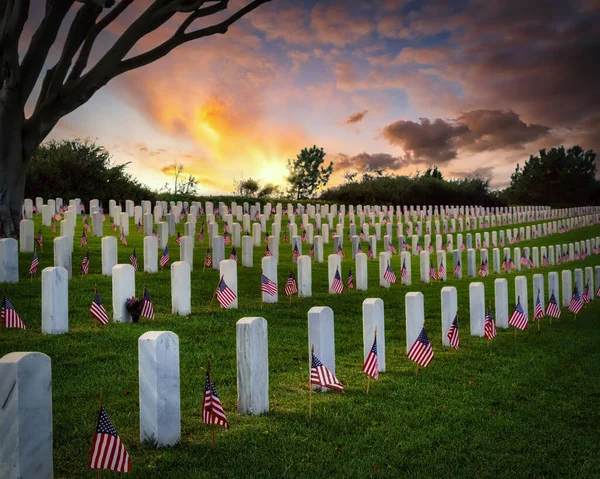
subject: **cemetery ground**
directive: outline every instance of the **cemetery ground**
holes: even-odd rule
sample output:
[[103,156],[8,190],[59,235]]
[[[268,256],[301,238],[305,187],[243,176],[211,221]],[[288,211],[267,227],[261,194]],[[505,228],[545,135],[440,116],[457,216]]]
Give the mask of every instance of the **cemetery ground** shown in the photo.
[[[312,297],[287,299],[282,289],[292,268],[290,244],[280,243],[278,275],[279,303],[260,305],[260,261],[266,245],[254,248],[254,268],[250,269],[238,265],[239,310],[221,310],[215,299],[210,312],[206,311],[220,276],[217,270],[202,267],[207,244],[195,242],[191,316],[182,317],[171,315],[170,269],[151,274],[136,272],[136,296],[140,298],[146,285],[153,301],[157,320],[99,326],[89,313],[95,284],[112,319],[112,279],[101,275],[100,239],[89,235],[90,275],[82,277],[77,273],[86,248],[80,249],[81,222],[79,217],[74,237],[73,278],[69,284],[69,333],[57,336],[41,334],[41,295],[40,272],[30,281],[27,273],[33,254],[19,254],[20,283],[8,285],[7,294],[28,330],[0,330],[0,357],[12,351],[41,351],[52,359],[54,466],[56,478],[96,477],[87,467],[102,389],[107,412],[132,458],[132,477],[192,478],[201,477],[550,477],[600,477],[600,388],[600,301],[597,297],[575,318],[565,308],[559,320],[542,319],[540,333],[534,323],[514,336],[513,329],[501,330],[492,341],[469,336],[469,282],[480,281],[485,284],[486,303],[494,301],[494,278],[508,277],[510,309],[514,306],[514,277],[526,275],[532,316],[532,274],[550,272],[599,265],[600,256],[593,255],[582,261],[484,278],[466,278],[466,254],[463,254],[463,279],[421,284],[418,278],[418,259],[413,257],[412,286],[379,287],[379,259],[368,260],[369,291],[345,290],[342,295],[328,295],[327,262],[312,265]],[[182,440],[177,446],[158,449],[139,440],[138,337],[152,330],[175,332],[180,342]],[[259,315],[268,321],[270,412],[261,416],[239,415],[236,409],[236,320]],[[336,375],[345,387],[345,393],[314,393],[312,419],[308,419],[309,377],[307,313],[312,306],[330,306],[334,312]],[[367,298],[382,298],[385,310],[386,371],[366,394],[367,380],[363,371],[362,301]],[[416,375],[415,364],[406,358],[405,317],[405,293],[420,290],[425,296],[425,324],[436,355],[431,364]],[[212,376],[232,429],[216,428],[216,448],[212,450],[210,427],[201,423],[207,357],[212,358]],[[441,346],[440,291],[444,285],[458,288],[460,350]],[[595,225],[516,244],[521,247],[568,243],[600,235],[600,226]],[[139,263],[143,266],[143,239],[132,224],[127,247],[118,245],[119,263],[127,264],[135,244]],[[39,271],[53,264],[51,228],[42,228],[44,239]],[[343,280],[355,267],[348,239],[344,236]],[[180,257],[173,236],[169,241],[171,263]],[[400,258],[395,254],[391,264],[399,279]],[[325,255],[333,253],[333,242],[324,245]],[[102,477],[115,477],[118,473],[102,470]],[[452,255],[448,254],[447,268],[451,277]],[[105,234],[118,236],[106,223]],[[37,233],[41,217],[35,217]],[[176,227],[183,234],[183,223]]]

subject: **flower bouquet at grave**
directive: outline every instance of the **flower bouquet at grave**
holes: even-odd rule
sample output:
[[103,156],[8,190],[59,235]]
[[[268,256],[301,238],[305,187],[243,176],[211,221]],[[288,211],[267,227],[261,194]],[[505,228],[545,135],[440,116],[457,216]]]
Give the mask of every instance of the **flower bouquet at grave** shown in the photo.
[[143,299],[138,299],[133,296],[126,300],[126,307],[128,312],[132,317],[132,321],[137,324],[141,315]]

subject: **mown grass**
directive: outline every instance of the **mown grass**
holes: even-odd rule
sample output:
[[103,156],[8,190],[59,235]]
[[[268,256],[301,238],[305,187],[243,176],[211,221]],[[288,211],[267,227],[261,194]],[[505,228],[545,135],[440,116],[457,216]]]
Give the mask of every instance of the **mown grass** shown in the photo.
[[[77,225],[73,260],[75,273],[69,289],[70,333],[59,336],[40,335],[40,278],[26,276],[32,254],[20,254],[21,283],[8,286],[8,295],[29,330],[0,330],[0,356],[13,351],[41,351],[52,357],[55,478],[94,477],[86,467],[97,415],[99,392],[102,388],[106,408],[133,460],[132,477],[194,478],[206,477],[599,477],[600,385],[600,300],[586,307],[576,320],[566,311],[560,320],[543,319],[541,333],[531,326],[524,332],[501,331],[492,342],[468,336],[468,282],[484,281],[487,299],[493,300],[493,281],[497,276],[423,285],[418,282],[418,261],[413,260],[413,286],[378,287],[378,260],[369,261],[369,292],[345,291],[340,297],[327,294],[327,264],[313,264],[313,298],[287,300],[281,292],[279,304],[260,306],[260,262],[265,246],[254,249],[254,269],[238,268],[240,310],[206,310],[219,277],[216,270],[201,271],[206,244],[196,247],[192,280],[192,314],[188,319],[170,314],[170,271],[150,275],[139,271],[135,277],[138,297],[146,284],[155,305],[156,321],[98,327],[88,312],[96,284],[108,311],[112,314],[111,279],[101,276],[100,240],[90,236],[91,275],[81,278],[76,272],[84,253],[78,247],[81,224]],[[157,450],[139,440],[137,338],[149,330],[170,330],[180,337],[182,437],[180,445]],[[270,413],[258,417],[236,414],[235,322],[243,316],[265,316],[269,329]],[[336,370],[347,392],[314,394],[312,420],[308,421],[308,369],[307,312],[312,306],[330,305],[335,315]],[[362,363],[362,301],[370,296],[382,298],[385,305],[387,370],[367,395]],[[436,354],[431,366],[416,376],[414,364],[406,359],[404,294],[421,290],[425,296],[426,326]],[[212,450],[210,429],[202,424],[201,409],[207,356],[213,360],[213,377],[231,425],[230,431],[217,430],[217,448]],[[457,351],[441,347],[440,290],[445,285],[457,286],[460,312],[461,348]],[[599,225],[518,244],[522,246],[561,244],[600,235]],[[139,264],[143,264],[142,238],[132,226],[129,247],[119,246],[119,262],[127,263],[135,243]],[[531,295],[531,274],[600,264],[598,255],[583,261],[526,272]],[[292,268],[290,245],[280,244],[279,289]],[[43,227],[45,245],[40,257],[40,269],[52,265],[52,232]],[[344,241],[343,277],[353,265],[348,240]],[[170,238],[171,261],[178,260],[179,250]],[[510,302],[514,297],[514,273],[508,275]],[[393,266],[399,276],[400,262],[396,255]],[[114,477],[117,473],[105,471],[102,477]],[[333,252],[330,242],[325,253]]]

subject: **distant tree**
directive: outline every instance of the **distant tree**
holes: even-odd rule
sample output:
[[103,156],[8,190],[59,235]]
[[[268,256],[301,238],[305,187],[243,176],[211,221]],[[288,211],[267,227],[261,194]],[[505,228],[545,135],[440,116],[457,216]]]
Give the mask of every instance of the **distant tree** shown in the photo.
[[531,155],[522,168],[518,164],[512,176],[510,185],[502,194],[505,200],[511,204],[529,204],[559,206],[571,206],[598,203],[600,199],[600,184],[595,178],[596,172],[595,153],[591,150],[585,152],[580,146],[574,146],[567,150],[563,146],[547,151],[543,149],[539,151],[539,156]]
[[27,165],[28,180],[25,187],[25,196],[31,198],[38,196],[45,198],[80,198],[86,202],[92,199],[98,199],[106,202],[110,199],[131,199],[138,202],[144,199],[152,200],[155,196],[154,192],[124,171],[129,163],[118,165],[114,164],[109,153],[101,146],[87,140],[75,140],[51,141],[41,145],[36,149]]
[[327,184],[333,171],[333,162],[330,162],[329,166],[323,167],[325,155],[323,148],[314,147],[302,149],[300,153],[295,160],[288,160],[288,164],[289,176],[286,178],[290,185],[289,192],[291,196],[300,199],[310,197],[320,188]]
[[358,174],[357,172],[353,172],[345,171],[343,175],[344,180],[348,183],[353,183],[355,180]]
[[443,176],[441,172],[435,164],[432,169],[431,165],[425,172],[422,176],[423,177],[433,178],[438,179],[443,179]]
[[280,190],[279,186],[269,183],[268,183],[262,187],[258,193],[257,197],[262,198],[264,198],[276,196],[280,194]]
[[187,179],[182,177],[183,170],[185,168],[183,164],[178,164],[175,160],[173,163],[173,169],[174,177],[173,188],[172,190],[167,182],[161,190],[161,193],[184,197],[195,196],[197,195],[198,183],[195,177],[190,174],[188,175]]

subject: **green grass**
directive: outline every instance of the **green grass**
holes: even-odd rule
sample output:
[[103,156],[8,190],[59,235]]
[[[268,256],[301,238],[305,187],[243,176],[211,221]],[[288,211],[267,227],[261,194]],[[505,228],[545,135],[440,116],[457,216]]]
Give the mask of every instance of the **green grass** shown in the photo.
[[[94,477],[86,467],[97,415],[99,392],[102,388],[107,411],[133,459],[132,477],[154,478],[245,477],[600,477],[600,389],[600,300],[586,307],[576,320],[566,311],[560,320],[543,320],[540,334],[531,326],[524,332],[503,331],[491,342],[468,336],[468,285],[472,278],[425,285],[419,283],[417,260],[413,260],[413,286],[393,286],[388,290],[378,287],[378,260],[369,261],[369,292],[349,291],[338,297],[327,294],[327,264],[313,264],[313,297],[289,302],[280,294],[280,304],[259,306],[260,262],[265,246],[254,249],[255,268],[238,268],[240,310],[206,310],[219,277],[217,270],[201,270],[206,245],[195,248],[195,269],[192,275],[192,315],[188,318],[170,315],[170,272],[136,274],[136,290],[139,297],[145,284],[153,298],[157,320],[97,327],[88,312],[96,283],[111,317],[111,279],[100,276],[100,239],[90,237],[91,274],[85,278],[75,274],[69,289],[70,333],[60,336],[40,335],[40,277],[28,280],[27,273],[32,254],[20,254],[21,284],[8,286],[8,295],[29,330],[0,330],[0,356],[13,351],[41,351],[52,357],[55,478]],[[139,442],[137,338],[149,330],[173,330],[180,337],[182,440],[178,446],[158,450]],[[265,316],[269,325],[270,413],[257,417],[236,414],[235,322],[243,316]],[[313,419],[308,421],[308,367],[307,310],[321,305],[329,305],[335,313],[336,370],[347,392],[313,394]],[[370,296],[382,298],[385,305],[387,370],[367,395],[362,363],[362,301]],[[415,375],[415,365],[406,359],[404,294],[411,291],[424,292],[427,328],[436,355],[430,367]],[[213,377],[231,426],[231,431],[217,430],[217,448],[212,450],[210,428],[202,424],[201,409],[207,356],[213,360]],[[440,290],[445,285],[457,286],[460,312],[461,348],[457,351],[441,347]],[[567,243],[600,235],[599,225],[518,244],[522,247]],[[290,245],[281,244],[278,280],[281,289],[292,267]],[[143,264],[142,238],[134,230],[127,248],[119,246],[119,262],[126,263],[136,243],[139,263]],[[598,255],[584,261],[520,273],[527,276],[531,293],[531,274],[600,264]],[[53,264],[50,228],[43,228],[45,244],[40,270]],[[77,225],[73,261],[76,272],[83,254],[78,246],[81,224]],[[487,299],[493,299],[493,284],[496,274],[484,279]],[[510,301],[514,300],[514,273],[508,276]],[[171,261],[178,260],[179,251],[171,237]],[[343,259],[343,280],[354,261]],[[395,255],[393,266],[399,277],[400,261]],[[345,241],[346,258],[350,258],[350,243]],[[101,477],[116,477],[117,473],[105,471]],[[328,243],[325,254],[332,253],[333,245]]]

